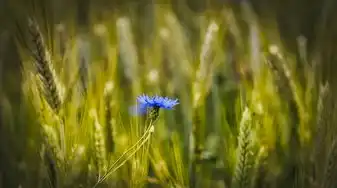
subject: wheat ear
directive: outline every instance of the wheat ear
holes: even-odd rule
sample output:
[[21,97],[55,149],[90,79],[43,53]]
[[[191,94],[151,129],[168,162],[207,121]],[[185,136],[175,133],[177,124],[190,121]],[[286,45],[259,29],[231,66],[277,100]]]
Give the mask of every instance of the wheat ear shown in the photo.
[[252,141],[252,137],[251,133],[252,129],[252,118],[250,110],[246,107],[241,120],[240,125],[239,138],[238,136],[239,143],[238,147],[237,160],[236,167],[234,175],[233,184],[235,188],[246,188],[250,186],[251,186],[251,172],[253,165],[254,161],[253,160]]
[[62,103],[61,91],[57,79],[50,57],[49,53],[45,45],[42,34],[37,24],[34,20],[30,19],[28,21],[28,29],[33,45],[33,51],[32,49],[34,60],[35,58],[34,64],[36,68],[43,85],[43,90],[46,96],[46,99],[50,106],[54,111],[58,112]]

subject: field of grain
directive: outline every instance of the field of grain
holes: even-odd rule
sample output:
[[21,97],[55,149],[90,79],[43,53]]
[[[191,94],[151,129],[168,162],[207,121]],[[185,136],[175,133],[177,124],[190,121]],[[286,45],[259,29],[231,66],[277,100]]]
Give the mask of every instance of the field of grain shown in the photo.
[[[254,1],[149,1],[92,1],[14,0],[4,2],[0,14],[2,28],[0,33],[0,188],[92,188],[96,187],[137,188],[331,188],[337,187],[336,102],[335,56],[336,27],[333,22],[333,8],[337,3],[327,0],[317,3],[289,3]],[[278,14],[284,10],[289,12],[287,19]],[[295,8],[303,5],[307,12]]]

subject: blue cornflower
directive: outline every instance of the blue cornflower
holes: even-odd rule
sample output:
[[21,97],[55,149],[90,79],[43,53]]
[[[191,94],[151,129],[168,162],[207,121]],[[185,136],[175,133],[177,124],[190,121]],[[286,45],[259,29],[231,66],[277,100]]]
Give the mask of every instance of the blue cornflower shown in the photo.
[[144,114],[147,112],[148,108],[158,109],[159,110],[160,108],[167,109],[171,109],[178,104],[179,104],[178,99],[171,99],[167,97],[155,96],[148,96],[143,94],[138,97],[137,98],[138,106],[136,114]]

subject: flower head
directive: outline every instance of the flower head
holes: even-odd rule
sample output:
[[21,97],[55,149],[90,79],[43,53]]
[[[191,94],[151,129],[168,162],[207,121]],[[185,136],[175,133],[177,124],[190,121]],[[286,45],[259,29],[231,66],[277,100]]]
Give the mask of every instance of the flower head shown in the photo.
[[146,113],[148,108],[152,108],[159,109],[161,108],[166,109],[171,109],[178,104],[179,104],[178,99],[171,99],[167,97],[155,96],[139,95],[141,96],[137,97],[138,106],[136,114],[142,114]]

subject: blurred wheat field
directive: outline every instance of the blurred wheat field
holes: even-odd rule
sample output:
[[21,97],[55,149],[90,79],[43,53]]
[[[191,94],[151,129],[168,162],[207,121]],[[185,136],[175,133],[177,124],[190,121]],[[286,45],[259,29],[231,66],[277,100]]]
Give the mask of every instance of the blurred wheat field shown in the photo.
[[[291,50],[282,37],[276,21],[270,18],[267,24],[261,22],[250,1],[239,1],[222,5],[197,14],[187,9],[186,4],[177,2],[145,3],[140,11],[133,3],[112,10],[92,8],[86,12],[79,11],[81,21],[58,14],[58,22],[52,21],[53,14],[48,8],[50,1],[33,0],[20,4],[11,27],[20,62],[20,84],[1,82],[1,124],[0,187],[8,188],[13,187],[55,188],[72,187],[118,187],[264,188],[337,188],[336,146],[335,109],[334,92],[335,88],[332,59],[328,63],[329,53],[335,52],[322,43],[326,34],[312,47],[305,36],[296,36],[296,50]],[[151,115],[133,115],[132,109],[141,94],[165,96],[178,99],[179,103],[173,110],[159,109],[159,117],[152,121]],[[13,84],[20,88],[20,101],[4,90]],[[80,1],[82,8],[86,10],[89,1]],[[0,55],[5,51],[0,44]],[[310,52],[309,47],[318,50]],[[1,74],[6,71],[0,67]],[[63,7],[65,13],[70,10]]]

